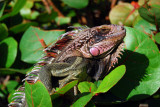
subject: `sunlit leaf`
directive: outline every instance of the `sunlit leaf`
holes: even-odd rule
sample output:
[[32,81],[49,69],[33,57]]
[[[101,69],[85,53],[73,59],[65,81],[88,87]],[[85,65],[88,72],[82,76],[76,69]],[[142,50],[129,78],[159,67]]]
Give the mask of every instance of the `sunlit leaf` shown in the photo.
[[38,38],[43,39],[45,41],[46,45],[50,45],[54,43],[61,34],[65,32],[64,31],[56,30],[46,31],[38,29],[40,28],[31,27],[27,29],[22,38],[20,42],[20,50],[22,54],[22,55],[21,59],[25,62],[30,63],[36,63],[39,59],[43,57],[44,53],[44,51],[41,51],[44,49],[41,44]]
[[83,107],[90,101],[93,96],[92,97],[92,93],[83,93],[82,97],[81,97],[72,105],[70,106],[73,107]]
[[78,88],[81,93],[86,92],[93,92],[97,90],[97,88],[95,84],[91,82],[82,82],[78,84]]
[[55,20],[58,25],[69,24],[71,20],[71,18],[69,17],[56,17]]
[[122,78],[125,73],[126,69],[124,65],[122,65],[116,68],[107,75],[102,81],[95,93],[102,93],[106,92],[110,89]]
[[47,104],[47,107],[52,107],[52,104],[50,96],[48,91],[45,87],[41,81],[38,81],[34,84],[30,84],[26,82],[25,83],[25,94],[27,103],[29,107],[45,107]]
[[52,100],[53,100],[61,95],[65,94],[65,93],[75,86],[78,82],[78,80],[74,80],[76,81],[73,81],[69,83],[68,83],[63,87],[55,92],[55,93],[51,95]]
[[135,19],[135,20],[133,24],[133,27],[136,29],[140,30],[145,33],[152,34],[154,34],[151,32],[156,31],[156,26],[155,25],[150,23],[139,16]]
[[62,0],[64,3],[71,7],[76,8],[78,9],[83,8],[87,6],[89,2],[89,0]]
[[14,62],[17,55],[17,43],[15,39],[11,37],[9,37],[0,42],[0,52],[1,50],[0,55],[0,59],[1,59],[0,63],[2,67],[7,67],[7,68],[11,66]]
[[121,3],[117,5],[110,11],[109,16],[109,18],[112,24],[114,24],[123,25],[121,24],[128,26],[132,26],[132,24],[135,18],[138,14],[137,10],[133,11],[134,8],[131,4],[127,3]]

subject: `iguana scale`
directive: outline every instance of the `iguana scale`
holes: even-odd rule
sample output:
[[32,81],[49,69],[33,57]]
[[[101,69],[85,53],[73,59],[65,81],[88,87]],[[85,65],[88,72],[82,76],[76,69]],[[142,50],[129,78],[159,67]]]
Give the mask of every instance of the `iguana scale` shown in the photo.
[[[100,25],[102,26],[97,26],[92,28],[84,27],[70,27],[77,29],[65,33],[61,35],[59,40],[54,44],[46,48],[45,51],[47,52],[46,56],[43,57],[26,76],[25,81],[29,82],[34,84],[36,81],[41,80],[48,90],[49,92],[53,91],[51,90],[57,86],[52,86],[51,76],[56,77],[63,77],[58,83],[60,88],[70,81],[76,79],[79,74],[83,72],[86,72],[82,69],[87,66],[87,74],[89,75],[96,80],[97,80],[109,71],[114,65],[118,60],[118,56],[119,58],[123,47],[123,40],[126,34],[126,30],[123,26],[113,25]],[[23,107],[27,106],[25,99],[25,95],[24,90],[24,86],[23,86],[19,88],[15,94],[21,94],[18,96],[12,99],[16,99],[8,105],[11,107]]]

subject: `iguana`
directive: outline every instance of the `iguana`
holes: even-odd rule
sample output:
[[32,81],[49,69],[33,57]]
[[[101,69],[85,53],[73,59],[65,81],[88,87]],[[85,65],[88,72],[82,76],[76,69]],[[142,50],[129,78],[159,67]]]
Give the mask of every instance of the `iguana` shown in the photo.
[[[45,51],[47,53],[34,67],[26,76],[25,81],[29,82],[34,84],[37,80],[41,80],[42,82],[48,90],[49,92],[53,91],[51,90],[56,87],[56,83],[55,82],[55,86],[51,84],[55,81],[51,81],[51,76],[56,77],[63,77],[58,82],[59,88],[63,87],[65,84],[72,80],[77,79],[77,76],[86,71],[82,70],[85,66],[87,69],[87,74],[89,75],[96,80],[97,80],[109,71],[114,65],[118,61],[118,57],[120,57],[121,52],[123,49],[123,40],[126,34],[126,30],[123,26],[115,25],[100,25],[102,26],[91,27],[93,28],[85,27],[71,27],[69,28],[74,28],[77,30],[73,30],[61,35],[59,40],[54,44],[46,48]],[[25,91],[24,86],[21,86],[15,94],[20,94],[20,95],[13,98],[15,100],[9,104],[9,107],[23,107],[27,106],[27,104],[25,100],[25,93],[23,92],[18,92],[21,91]]]

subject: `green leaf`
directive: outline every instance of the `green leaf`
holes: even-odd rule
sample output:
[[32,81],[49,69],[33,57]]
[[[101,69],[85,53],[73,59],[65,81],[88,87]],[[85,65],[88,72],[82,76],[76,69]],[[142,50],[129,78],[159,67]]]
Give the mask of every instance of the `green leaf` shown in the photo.
[[13,8],[12,12],[8,13],[4,15],[0,18],[0,21],[5,20],[3,19],[7,18],[11,16],[15,16],[14,15],[18,14],[18,13],[23,6],[25,5],[26,1],[27,0],[16,0],[16,2]]
[[44,53],[42,50],[43,50],[43,48],[38,38],[39,36],[39,38],[44,40],[47,45],[47,46],[55,42],[59,36],[63,33],[64,33],[64,31],[56,30],[46,31],[38,29],[40,28],[31,27],[26,30],[28,31],[26,31],[21,39],[20,44],[20,50],[22,54],[21,58],[24,62],[31,63],[36,63],[38,60],[39,59],[43,57]]
[[50,13],[52,14],[48,14],[47,12],[45,13],[41,13],[37,18],[39,22],[45,23],[50,22],[54,20],[55,20],[55,18],[59,15],[55,12]]
[[134,20],[138,14],[138,11],[136,10],[133,12],[132,12],[134,8],[130,3],[121,3],[117,5],[113,8],[112,9],[109,14],[109,18],[112,24],[114,24],[123,25],[121,24],[128,26],[132,26],[132,24]]
[[71,21],[71,17],[57,17],[56,16],[55,21],[58,25],[69,24]]
[[67,17],[75,17],[76,16],[76,12],[74,10],[70,10],[68,14],[67,13]]
[[[14,99],[11,98],[15,97],[14,93],[17,91],[15,90],[9,94],[9,96],[8,96],[8,102],[11,103]],[[0,93],[0,94],[2,94]],[[1,96],[1,95],[0,96]]]
[[14,62],[17,55],[17,43],[15,39],[11,37],[9,37],[0,42],[0,51],[1,49],[0,55],[0,59],[1,59],[0,63],[2,67],[6,67],[9,68]]
[[94,93],[104,93],[108,91],[110,89],[122,78],[125,73],[126,70],[125,65],[122,65],[116,68],[107,75],[103,80],[99,86],[96,92]]
[[30,23],[20,24],[16,25],[10,28],[9,30],[15,34],[23,32],[29,28],[31,26],[38,26],[38,23],[36,22],[28,22]]
[[[147,4],[151,6],[156,5],[160,5],[160,1],[158,0],[147,0]],[[138,4],[141,6],[145,4],[146,0],[138,0]]]
[[76,81],[73,81],[69,83],[68,83],[63,87],[55,92],[55,93],[51,95],[52,100],[53,100],[60,96],[61,95],[65,94],[65,93],[75,86],[78,82],[78,80],[74,80]]
[[151,23],[156,25],[160,25],[160,8],[154,7],[140,7],[138,11],[139,11],[141,17]]
[[15,95],[14,94],[16,87],[17,89],[18,83],[17,81],[9,80],[5,85],[3,84],[0,85],[0,96],[1,98],[6,97],[4,96],[8,94],[9,91],[9,95],[10,94],[8,98],[8,102],[10,102],[14,100],[12,99]]
[[34,67],[32,67],[28,69],[21,69],[7,68],[0,68],[0,75],[10,75],[16,73],[27,74],[25,73],[29,71]]
[[0,19],[3,14],[5,7],[7,3],[5,0],[4,2],[0,2]]
[[156,26],[155,25],[150,23],[147,21],[143,19],[139,16],[135,19],[135,20],[133,24],[133,27],[136,29],[140,30],[145,33],[152,34],[154,34],[151,32],[156,31]]
[[158,44],[160,44],[160,32],[155,35],[155,39]]
[[89,1],[90,0],[62,0],[64,3],[71,7],[78,9],[84,8],[88,5]]
[[100,84],[101,84],[102,80],[97,80],[99,81],[95,81],[94,83],[98,88]]
[[34,20],[37,18],[40,13],[39,12],[34,10],[33,12],[31,8],[34,6],[34,1],[32,0],[27,0],[27,1],[24,6],[20,11],[21,16],[22,16],[27,19]]
[[72,105],[70,106],[73,107],[83,107],[91,100],[93,96],[92,97],[92,93],[88,93],[90,92],[86,93],[83,93],[82,97],[81,97]]
[[26,82],[25,83],[25,90],[26,100],[29,107],[45,107],[47,104],[47,107],[52,107],[52,104],[50,96],[48,91],[41,81],[38,81],[34,84],[30,84]]
[[5,39],[8,35],[8,30],[6,25],[2,23],[1,25],[0,23],[0,32],[1,36],[0,34],[0,40],[1,40]]
[[18,84],[18,82],[16,81],[11,80],[7,82],[9,83],[6,84],[7,89],[9,93],[13,92],[16,88]]
[[136,100],[143,99],[152,95],[160,88],[160,77],[159,79],[160,71],[160,61],[159,63],[160,55],[159,50],[154,42],[144,33],[138,30],[132,28],[126,27],[125,27],[127,32],[126,36],[124,40],[125,41],[126,49],[120,63],[124,63],[126,66],[127,70],[125,76],[111,89],[113,93],[117,96],[127,100],[131,99],[132,100]]
[[81,93],[88,92],[93,92],[97,90],[97,88],[95,84],[91,82],[81,82],[80,84],[79,82],[78,88]]
[[23,18],[31,19],[31,16],[33,12],[32,12],[31,8],[33,7],[34,3],[35,2],[31,0],[27,0],[25,4],[21,10],[20,11],[21,16],[25,17]]

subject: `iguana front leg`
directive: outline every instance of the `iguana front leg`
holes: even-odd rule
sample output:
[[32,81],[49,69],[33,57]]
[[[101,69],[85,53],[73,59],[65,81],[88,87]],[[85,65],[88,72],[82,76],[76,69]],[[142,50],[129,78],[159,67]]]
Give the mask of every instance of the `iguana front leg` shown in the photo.
[[76,79],[76,76],[80,74],[83,70],[83,67],[86,66],[87,63],[84,58],[80,57],[76,57],[74,61],[71,63],[64,62],[62,63],[55,63],[49,64],[45,66],[42,68],[40,74],[39,72],[39,77],[40,79],[49,91],[53,90],[52,89],[51,80],[51,75],[55,77],[65,77],[61,80],[59,80],[59,86],[60,88],[64,86],[65,84],[74,79]]

